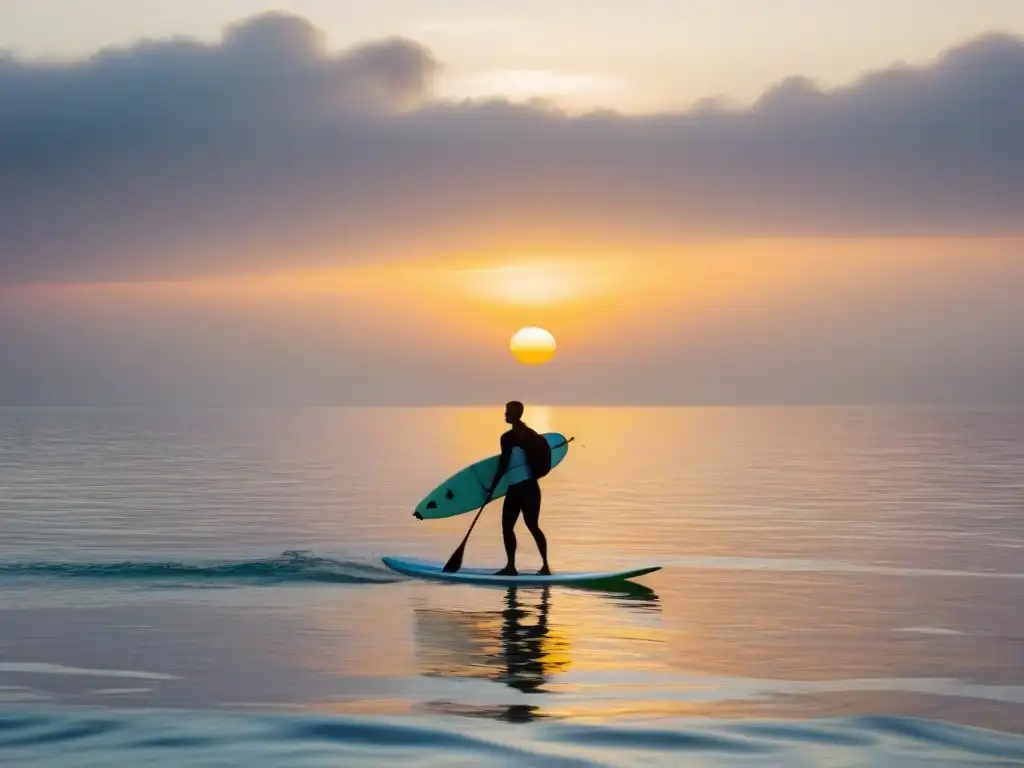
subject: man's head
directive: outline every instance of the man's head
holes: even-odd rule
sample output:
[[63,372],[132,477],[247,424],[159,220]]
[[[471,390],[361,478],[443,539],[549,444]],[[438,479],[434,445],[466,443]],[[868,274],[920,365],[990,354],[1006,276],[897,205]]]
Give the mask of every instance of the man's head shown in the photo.
[[522,403],[518,401],[509,401],[505,407],[505,421],[510,424],[515,424],[521,421],[524,411],[524,407]]

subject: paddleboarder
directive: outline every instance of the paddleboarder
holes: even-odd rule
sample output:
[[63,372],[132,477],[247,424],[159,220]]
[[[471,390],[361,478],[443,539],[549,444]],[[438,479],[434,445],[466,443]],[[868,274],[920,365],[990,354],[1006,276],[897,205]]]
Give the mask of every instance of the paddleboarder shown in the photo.
[[531,477],[509,486],[504,499],[502,515],[502,536],[508,564],[496,575],[509,576],[519,575],[515,564],[517,542],[514,529],[521,513],[527,527],[535,541],[542,560],[542,567],[537,573],[541,575],[550,575],[547,553],[546,537],[539,526],[539,519],[542,497],[539,480],[551,470],[551,449],[545,439],[522,421],[524,406],[520,401],[509,401],[505,407],[505,421],[512,427],[500,437],[501,453],[494,479],[489,488],[487,498],[492,496],[496,487],[508,469],[513,449],[519,446],[525,454]]

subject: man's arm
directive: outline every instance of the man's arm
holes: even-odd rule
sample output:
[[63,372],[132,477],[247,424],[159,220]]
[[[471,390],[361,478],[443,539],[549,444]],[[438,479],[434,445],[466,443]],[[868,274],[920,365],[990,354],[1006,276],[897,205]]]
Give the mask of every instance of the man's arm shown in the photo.
[[508,469],[511,458],[511,452],[513,447],[510,433],[506,433],[501,436],[500,444],[501,450],[498,464],[494,478],[488,490],[487,498],[489,501],[496,487]]

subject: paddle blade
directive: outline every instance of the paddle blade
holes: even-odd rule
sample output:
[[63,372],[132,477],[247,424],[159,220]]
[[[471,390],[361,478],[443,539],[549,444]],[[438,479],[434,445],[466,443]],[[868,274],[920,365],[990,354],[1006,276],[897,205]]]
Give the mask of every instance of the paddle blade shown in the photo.
[[447,573],[453,573],[458,571],[462,566],[465,547],[465,540],[456,550],[447,562],[443,568],[443,571]]

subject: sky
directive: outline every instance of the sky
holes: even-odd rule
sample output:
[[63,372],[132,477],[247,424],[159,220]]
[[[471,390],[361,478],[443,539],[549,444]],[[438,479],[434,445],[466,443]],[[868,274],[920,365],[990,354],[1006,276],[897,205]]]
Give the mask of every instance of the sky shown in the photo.
[[[536,3],[386,1],[261,3],[236,0],[156,2],[42,0],[6,7],[0,52],[0,404],[365,404],[492,403],[514,398],[546,403],[1019,403],[1024,401],[1024,142],[1024,3],[1004,1],[718,2]],[[558,353],[545,367],[520,366],[507,351],[511,334],[530,324],[548,328],[558,339]]]

